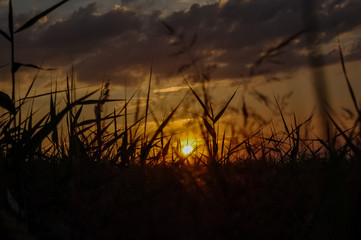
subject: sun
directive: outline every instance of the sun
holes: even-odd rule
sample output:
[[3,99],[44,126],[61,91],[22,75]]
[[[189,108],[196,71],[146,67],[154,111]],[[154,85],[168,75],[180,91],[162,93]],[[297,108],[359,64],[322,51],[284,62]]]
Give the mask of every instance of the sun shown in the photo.
[[183,147],[182,152],[184,155],[188,155],[193,151],[193,147],[191,145],[187,145]]

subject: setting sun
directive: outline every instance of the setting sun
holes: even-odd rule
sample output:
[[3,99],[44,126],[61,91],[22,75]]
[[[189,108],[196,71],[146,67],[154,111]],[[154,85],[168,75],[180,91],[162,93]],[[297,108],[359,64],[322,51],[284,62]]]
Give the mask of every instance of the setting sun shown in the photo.
[[182,152],[184,155],[188,155],[189,154],[193,151],[193,147],[189,145],[187,145],[183,147]]

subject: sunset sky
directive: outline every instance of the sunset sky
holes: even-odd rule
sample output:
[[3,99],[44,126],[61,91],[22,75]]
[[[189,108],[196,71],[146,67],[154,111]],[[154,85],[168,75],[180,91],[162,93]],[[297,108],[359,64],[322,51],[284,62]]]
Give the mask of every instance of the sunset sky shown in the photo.
[[[172,104],[173,95],[183,96],[188,90],[178,69],[195,60],[196,69],[201,69],[210,76],[209,84],[212,93],[223,103],[240,84],[241,88],[234,102],[235,109],[240,105],[244,94],[250,102],[257,102],[257,91],[273,98],[272,94],[281,96],[293,91],[294,95],[289,111],[297,111],[309,113],[312,109],[312,79],[307,57],[309,53],[304,34],[293,40],[271,61],[266,61],[256,68],[251,77],[250,68],[267,50],[275,47],[283,41],[305,28],[300,0],[235,0],[223,1],[201,0],[104,0],[100,1],[88,0],[70,0],[31,28],[16,35],[16,61],[21,62],[42,65],[46,68],[57,68],[55,72],[44,72],[40,74],[37,92],[48,92],[50,79],[62,81],[73,65],[80,86],[99,86],[104,79],[110,79],[114,98],[121,97],[116,95],[118,89],[120,93],[125,81],[128,87],[135,88],[148,79],[151,64],[153,60],[154,85],[152,94],[155,101],[169,101],[173,107],[181,96]],[[350,102],[339,61],[337,38],[341,41],[351,81],[360,95],[361,51],[361,19],[359,15],[361,1],[357,0],[342,1],[320,0],[315,2],[320,33],[320,49],[325,61],[325,71],[331,99],[338,107],[347,106]],[[58,2],[57,0],[13,0],[16,29],[33,16]],[[0,66],[9,63],[10,57],[9,44],[4,38],[0,38]],[[0,0],[0,28],[7,32],[7,0]],[[0,85],[9,92],[10,82],[9,67],[2,67],[0,71]],[[24,69],[17,73],[22,82],[27,82],[34,74],[34,69]],[[162,22],[171,27],[178,36],[183,36],[182,42],[169,35],[170,32]],[[190,68],[182,71],[183,76],[192,76],[196,70]],[[191,83],[196,85],[197,80],[189,78]]]

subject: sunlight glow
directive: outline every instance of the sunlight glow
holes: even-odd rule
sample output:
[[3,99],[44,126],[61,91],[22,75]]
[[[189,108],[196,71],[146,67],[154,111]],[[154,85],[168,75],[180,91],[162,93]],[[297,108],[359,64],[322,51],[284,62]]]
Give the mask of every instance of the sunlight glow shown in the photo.
[[189,154],[193,151],[193,147],[189,145],[187,145],[183,147],[182,152],[184,155],[188,155]]

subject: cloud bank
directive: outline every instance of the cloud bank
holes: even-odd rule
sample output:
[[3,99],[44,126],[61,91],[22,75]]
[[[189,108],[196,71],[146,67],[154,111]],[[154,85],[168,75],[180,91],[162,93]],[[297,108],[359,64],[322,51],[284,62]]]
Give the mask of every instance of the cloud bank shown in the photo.
[[[150,14],[140,11],[117,7],[108,12],[99,14],[95,3],[75,10],[68,18],[52,22],[46,22],[16,35],[16,56],[19,61],[37,64],[45,59],[45,65],[60,68],[68,68],[73,63],[81,81],[91,83],[102,81],[103,75],[110,76],[112,82],[134,84],[144,80],[149,71],[152,60],[154,64],[154,72],[157,77],[165,80],[174,76],[182,65],[193,60],[199,70],[208,66],[214,66],[212,79],[234,79],[249,74],[249,66],[257,60],[266,50],[276,46],[281,42],[305,27],[300,1],[290,0],[278,0],[272,1],[264,0],[250,1],[230,0],[220,6],[218,3],[201,5],[195,4],[186,10],[170,13],[165,16],[161,11],[154,11]],[[360,34],[361,19],[358,12],[361,7],[361,1],[338,1],[320,0],[315,2],[320,30],[320,44],[327,65],[338,61],[336,37],[340,38],[347,46],[347,60],[360,60]],[[307,64],[307,48],[304,35],[288,44],[273,60],[277,63],[265,63],[262,69],[274,71],[290,71]],[[0,63],[2,65],[8,62],[9,45],[5,39],[0,39]],[[187,53],[173,55],[183,49]],[[179,38],[175,38],[170,35],[172,30]],[[191,43],[195,43],[188,51],[187,47]],[[170,31],[162,22],[171,27]]]

